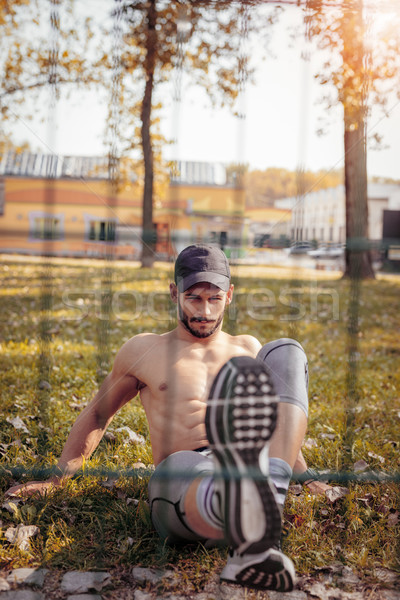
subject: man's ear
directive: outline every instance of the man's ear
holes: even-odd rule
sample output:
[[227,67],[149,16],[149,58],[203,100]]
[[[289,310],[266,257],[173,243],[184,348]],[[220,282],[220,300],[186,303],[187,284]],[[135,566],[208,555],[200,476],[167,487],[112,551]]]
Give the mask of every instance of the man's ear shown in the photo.
[[229,289],[227,293],[227,299],[226,297],[227,303],[228,304],[230,304],[232,301],[234,286],[235,285],[231,284]]
[[176,304],[178,303],[178,291],[177,287],[175,283],[171,282],[169,287],[170,289],[170,296],[172,301]]

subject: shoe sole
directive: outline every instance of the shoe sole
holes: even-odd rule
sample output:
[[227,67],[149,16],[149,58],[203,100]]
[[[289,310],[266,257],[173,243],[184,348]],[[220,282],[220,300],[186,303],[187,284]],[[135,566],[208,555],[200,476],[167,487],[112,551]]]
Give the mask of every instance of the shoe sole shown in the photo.
[[229,573],[229,567],[226,568],[226,577],[222,571],[221,580],[223,581],[261,590],[272,590],[280,592],[288,592],[294,590],[296,578],[294,567],[292,561],[279,550],[270,549],[267,554],[264,560],[250,564],[235,573]]
[[275,429],[277,417],[277,401],[267,369],[261,362],[249,357],[235,357],[224,365],[215,379],[209,395],[205,421],[207,436],[223,479],[225,496],[224,511],[225,534],[230,545],[241,552],[256,554],[263,551],[279,542],[281,533],[281,513],[274,494],[267,477],[260,469],[259,459],[261,450],[267,445]]

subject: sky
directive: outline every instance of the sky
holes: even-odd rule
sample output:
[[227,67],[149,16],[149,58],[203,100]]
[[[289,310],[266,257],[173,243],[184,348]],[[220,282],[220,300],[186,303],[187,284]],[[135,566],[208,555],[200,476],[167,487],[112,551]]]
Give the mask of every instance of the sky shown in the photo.
[[[170,89],[165,90],[163,117],[161,123],[161,130],[168,139],[176,139],[176,143],[166,148],[165,158],[228,163],[235,162],[248,163],[251,169],[278,167],[294,170],[298,168],[315,171],[322,169],[336,169],[343,166],[343,115],[341,107],[336,107],[327,112],[321,102],[322,88],[314,79],[319,57],[300,35],[293,44],[289,39],[288,28],[296,24],[299,12],[294,7],[286,9],[269,47],[275,56],[265,58],[261,46],[253,53],[252,60],[256,68],[256,85],[248,85],[240,100],[239,107],[245,117],[240,120],[228,109],[212,109],[202,89],[189,86],[184,77],[182,81],[180,103],[172,100],[173,74]],[[16,138],[29,140],[33,148],[65,155],[97,155],[108,151],[102,142],[106,108],[97,95],[92,93],[83,95],[75,100],[61,99],[47,122],[22,122],[16,129]],[[393,97],[388,104],[389,118],[384,118],[378,110],[373,111],[368,124],[369,134],[378,133],[383,135],[384,148],[380,150],[368,149],[368,171],[370,175],[400,179],[400,101]],[[380,1],[385,10],[379,12],[382,25],[392,16],[396,0],[373,0],[378,12]],[[324,135],[316,134],[321,125],[321,119],[328,124]],[[303,51],[311,51],[310,61],[305,61],[300,57]]]

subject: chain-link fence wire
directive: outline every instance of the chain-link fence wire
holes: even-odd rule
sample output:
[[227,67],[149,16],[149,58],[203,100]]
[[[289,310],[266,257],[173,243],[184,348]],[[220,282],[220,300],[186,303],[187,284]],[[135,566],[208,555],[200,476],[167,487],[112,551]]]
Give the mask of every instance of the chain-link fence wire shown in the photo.
[[[350,256],[354,266],[349,290],[348,329],[348,357],[346,431],[343,445],[348,456],[347,464],[350,468],[351,449],[354,439],[354,416],[358,401],[359,359],[359,314],[361,291],[361,256],[364,249],[354,244]],[[44,258],[42,265],[41,296],[41,316],[39,328],[39,380],[38,384],[39,410],[44,426],[48,418],[51,353],[50,343],[52,322],[51,314],[53,291],[53,278],[51,261],[52,251],[52,235],[43,242],[42,254]],[[121,68],[120,60],[121,52],[121,0],[115,0],[115,6],[113,38],[113,73],[111,102],[109,167],[109,209],[116,209],[119,175],[119,152],[118,147]],[[99,380],[103,378],[110,367],[110,350],[109,335],[111,311],[113,267],[112,262],[114,257],[113,244],[109,239],[107,246],[106,264],[103,268],[102,281],[102,303],[101,312],[106,318],[99,319],[97,361]],[[399,483],[400,474],[370,471],[355,473],[349,470],[339,472],[313,471],[313,479],[343,483],[392,482]],[[58,38],[60,21],[58,0],[52,0],[51,9],[51,36],[49,68],[50,100],[49,113],[54,116],[56,111],[57,85]],[[152,472],[134,469],[94,469],[86,467],[84,475],[109,478],[142,476]],[[28,469],[23,466],[4,465],[3,468],[16,478],[28,475],[35,477],[47,477],[56,471],[52,468],[36,468]],[[55,202],[54,183],[50,169],[45,200],[45,213],[51,218],[54,213]],[[240,90],[244,95],[246,79],[246,54],[244,49],[240,54]],[[247,28],[246,24],[248,5],[244,3],[242,19],[243,42],[244,48]],[[180,99],[181,74],[179,74],[175,83],[175,99],[178,103]],[[46,454],[45,433],[37,446],[41,454]],[[181,69],[183,64],[183,40],[180,40],[180,55],[178,68]],[[299,168],[299,196],[303,198],[304,192],[301,183],[301,168]],[[308,474],[293,478],[301,483],[310,478]],[[362,202],[356,208],[356,214],[361,221]],[[292,329],[289,334],[296,338],[296,330]],[[238,130],[243,126],[243,112]],[[171,404],[173,400],[172,394],[170,398]],[[238,141],[241,135],[239,130]]]
[[[54,214],[56,202],[55,193],[53,162],[57,158],[53,153],[48,163],[42,224],[43,231],[41,285],[40,304],[39,339],[39,361],[38,368],[39,378],[37,386],[37,400],[44,427],[38,440],[38,448],[41,453],[45,453],[47,449],[49,422],[49,403],[51,386],[49,382],[51,369],[51,343],[53,284],[53,276],[51,258],[53,254],[53,238]],[[50,4],[48,80],[49,88],[48,132],[51,148],[55,148],[56,110],[58,91],[58,71],[60,18],[59,1],[51,0]]]
[[122,41],[122,0],[114,0],[112,39],[112,76],[108,127],[109,139],[108,168],[108,178],[107,221],[105,225],[106,230],[104,236],[106,240],[105,249],[105,261],[102,268],[101,287],[101,302],[100,313],[102,317],[98,323],[97,379],[100,384],[111,368],[110,353],[110,331],[112,324],[113,267],[113,262],[115,258],[116,224],[115,218],[118,201],[118,190],[120,182],[120,151],[119,144],[120,136],[119,131],[120,123],[122,67],[121,63]]

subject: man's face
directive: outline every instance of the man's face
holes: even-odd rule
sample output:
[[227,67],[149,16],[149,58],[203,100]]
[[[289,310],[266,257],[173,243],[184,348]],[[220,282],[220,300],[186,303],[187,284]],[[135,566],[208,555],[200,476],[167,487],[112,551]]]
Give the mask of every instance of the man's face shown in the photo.
[[224,292],[219,288],[209,283],[204,282],[196,284],[184,292],[178,294],[177,302],[178,306],[178,315],[180,320],[186,329],[194,336],[198,338],[205,338],[211,336],[221,325],[226,307],[229,302],[232,295],[232,289],[228,292]]

